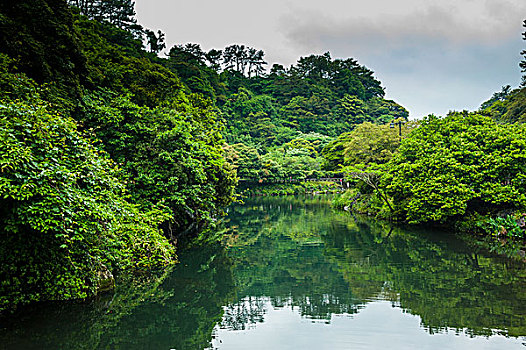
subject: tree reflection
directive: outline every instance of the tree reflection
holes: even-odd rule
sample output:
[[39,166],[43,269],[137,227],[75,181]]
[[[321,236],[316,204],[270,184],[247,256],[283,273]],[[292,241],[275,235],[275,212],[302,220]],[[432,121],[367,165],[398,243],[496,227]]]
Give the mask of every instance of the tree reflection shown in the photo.
[[263,322],[266,311],[266,298],[262,297],[247,297],[234,304],[225,307],[223,318],[221,323],[221,327],[231,330],[244,330],[259,322]]
[[0,333],[0,340],[5,349],[183,349],[203,349],[211,346],[213,328],[221,320],[223,312],[222,306],[232,302],[233,283],[230,259],[225,256],[224,251],[219,245],[209,245],[196,248],[180,257],[183,262],[173,271],[158,275],[138,277],[127,277],[120,281],[119,287],[114,294],[108,294],[87,304],[80,303],[52,304],[48,306],[40,306],[35,310],[24,310],[13,324],[4,323]]
[[[386,238],[386,228],[367,220],[356,219],[360,228],[343,235],[337,232],[332,232],[325,236],[327,255],[337,264],[353,292],[363,298],[379,292],[379,288],[364,289],[358,290],[355,286],[372,286],[389,282],[390,300],[396,298],[403,309],[421,317],[423,326],[432,334],[452,328],[458,331],[463,330],[472,335],[490,335],[495,333],[514,336],[526,335],[526,271],[523,263],[470,251],[460,242],[452,237],[403,228],[395,228],[392,234]],[[368,257],[369,264],[353,264],[360,261]]]
[[[453,329],[475,335],[499,334],[517,336],[526,335],[526,271],[522,263],[470,251],[462,242],[447,234],[390,226],[359,217],[332,211],[322,199],[307,198],[303,205],[301,197],[271,198],[254,198],[242,206],[234,207],[226,225],[231,230],[226,240],[232,258],[239,302],[227,308],[227,312],[234,312],[247,296],[258,298],[270,297],[272,308],[287,305],[299,308],[302,316],[330,321],[332,314],[355,313],[368,301],[378,299],[390,300],[406,311],[421,317],[423,327],[432,333]],[[257,317],[246,319],[248,323],[257,322],[265,312],[264,308],[256,311]],[[237,330],[247,326],[236,325]]]
[[180,256],[181,264],[173,271],[155,275],[122,277],[116,292],[87,303],[62,303],[36,307],[0,323],[0,342],[5,349],[143,349],[147,348],[176,349],[201,349],[210,348],[216,325],[232,330],[244,330],[264,321],[269,308],[292,308],[305,318],[329,323],[334,314],[356,314],[372,300],[386,300],[421,318],[422,327],[432,334],[451,330],[474,335],[526,336],[526,270],[524,264],[467,249],[461,242],[446,234],[391,226],[363,218],[331,210],[326,197],[256,198],[229,209],[230,214],[219,229],[226,234],[223,245],[208,244],[193,248]]

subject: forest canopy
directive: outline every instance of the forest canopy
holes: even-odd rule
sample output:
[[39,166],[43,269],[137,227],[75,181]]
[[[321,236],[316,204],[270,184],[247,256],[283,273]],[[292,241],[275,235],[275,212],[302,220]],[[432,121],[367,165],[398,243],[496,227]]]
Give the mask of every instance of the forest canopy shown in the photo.
[[382,124],[398,118],[407,119],[409,112],[393,101],[384,99],[384,89],[372,71],[351,58],[335,59],[328,53],[303,57],[287,69],[279,64],[269,68],[263,50],[238,43],[206,52],[196,43],[181,43],[167,49],[164,32],[141,27],[135,18],[134,2],[130,0],[26,0],[0,4],[0,167],[0,211],[2,250],[2,295],[0,311],[33,301],[82,298],[96,294],[111,274],[127,268],[145,269],[176,263],[175,244],[189,237],[206,237],[206,229],[235,197],[235,187],[239,178],[247,180],[318,177],[330,170],[323,165],[324,148],[344,132],[349,132],[362,122]]
[[524,123],[526,100],[525,89],[502,88],[476,112],[453,113],[444,117],[429,116],[420,122],[409,122],[409,112],[397,102],[385,98],[385,89],[371,70],[353,58],[334,58],[329,52],[301,57],[289,67],[278,64],[268,67],[263,50],[238,43],[205,51],[196,43],[179,43],[167,48],[163,31],[144,28],[136,20],[133,0],[26,0],[0,4],[0,221],[1,276],[0,311],[34,301],[83,298],[97,294],[108,277],[125,269],[151,269],[175,264],[177,244],[196,238],[207,239],[209,230],[236,196],[238,180],[248,183],[343,176],[355,186],[340,201],[345,205],[359,204],[364,211],[413,223],[442,223],[479,215],[519,215],[526,205],[524,182],[526,149]]

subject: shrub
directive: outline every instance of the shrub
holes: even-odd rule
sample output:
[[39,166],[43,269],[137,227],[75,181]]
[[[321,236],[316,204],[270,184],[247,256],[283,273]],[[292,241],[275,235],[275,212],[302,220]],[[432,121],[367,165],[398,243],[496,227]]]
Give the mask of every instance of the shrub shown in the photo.
[[160,205],[147,212],[141,211],[127,200],[125,185],[119,178],[120,171],[104,152],[99,151],[79,132],[75,121],[48,108],[44,103],[34,101],[30,104],[18,102],[4,102],[0,106],[0,239],[1,280],[0,311],[8,307],[32,301],[83,298],[96,293],[100,281],[100,272],[107,270],[113,271],[132,266],[140,268],[170,264],[175,261],[174,247],[166,240],[157,227],[160,223],[168,218],[167,211]]

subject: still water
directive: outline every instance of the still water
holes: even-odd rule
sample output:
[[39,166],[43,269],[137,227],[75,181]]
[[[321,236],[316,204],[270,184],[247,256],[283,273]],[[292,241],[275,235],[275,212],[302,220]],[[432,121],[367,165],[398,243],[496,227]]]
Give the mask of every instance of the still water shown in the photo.
[[265,197],[247,200],[245,204],[231,207],[217,233],[224,235],[223,243],[203,244],[180,254],[180,264],[171,271],[149,276],[123,278],[116,291],[89,302],[39,305],[22,311],[0,325],[0,348],[11,349],[337,349],[526,349],[526,265],[475,251],[445,232],[392,227],[387,224],[331,210],[327,197]]

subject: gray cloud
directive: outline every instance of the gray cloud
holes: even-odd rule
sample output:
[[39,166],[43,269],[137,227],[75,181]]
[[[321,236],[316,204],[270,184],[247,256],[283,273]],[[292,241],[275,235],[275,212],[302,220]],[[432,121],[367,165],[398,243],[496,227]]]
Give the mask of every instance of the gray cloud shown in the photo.
[[[329,39],[337,39],[350,45],[371,49],[394,48],[401,44],[415,46],[419,44],[432,42],[454,46],[460,46],[468,44],[493,45],[497,42],[515,35],[520,28],[522,18],[526,13],[526,2],[519,0],[512,2],[504,0],[486,0],[483,6],[472,7],[467,5],[473,1],[459,2],[465,6],[459,6],[457,1],[443,0],[440,4],[430,3],[425,8],[420,8],[401,14],[390,13],[389,6],[383,6],[384,12],[367,13],[357,12],[346,12],[344,16],[332,13],[322,13],[310,10],[298,9],[294,12],[283,15],[280,20],[281,28],[290,42],[297,45],[310,47],[321,45]],[[371,1],[380,4],[381,0]],[[405,1],[408,4],[416,1]]]
[[[419,7],[415,1],[401,1],[406,8],[412,10],[400,13],[387,3],[373,14],[365,7],[361,11],[342,13],[317,13],[309,9],[299,9],[280,18],[281,28],[291,45],[301,51],[309,50],[320,52],[329,51],[338,57],[354,57],[373,70],[387,88],[388,96],[405,105],[412,113],[412,117],[420,117],[431,112],[443,114],[453,109],[475,109],[496,90],[506,84],[517,85],[520,78],[520,73],[517,65],[520,59],[518,54],[522,44],[520,37],[522,18],[526,13],[526,2],[521,0],[511,1],[493,0],[456,2],[445,0],[440,3],[421,1]],[[371,0],[374,4],[380,1]]]
[[221,48],[232,43],[242,43],[265,50],[268,63],[292,64],[301,56],[329,51],[336,57],[353,57],[374,71],[386,88],[388,96],[407,107],[417,117],[430,112],[442,114],[451,109],[475,108],[503,85],[517,85],[520,79],[518,64],[524,43],[521,39],[522,21],[526,16],[526,0],[358,0],[268,0],[263,3],[249,0],[203,0],[185,1],[163,0],[135,0],[139,22],[148,27],[165,31],[168,48],[177,43],[193,42],[200,43],[204,49]]

